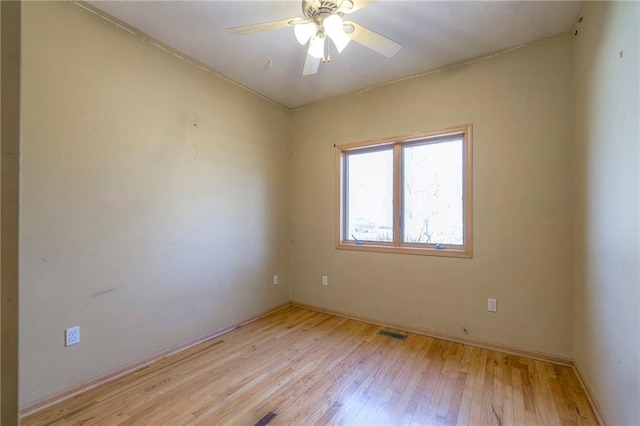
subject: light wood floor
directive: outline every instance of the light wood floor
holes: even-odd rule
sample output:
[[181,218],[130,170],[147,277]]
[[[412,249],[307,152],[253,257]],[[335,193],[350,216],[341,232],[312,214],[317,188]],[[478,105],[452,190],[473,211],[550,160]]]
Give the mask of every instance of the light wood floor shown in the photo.
[[280,424],[474,424],[500,425],[513,424],[547,425],[560,424],[598,424],[572,368],[408,333],[405,341],[375,334],[381,327],[289,306],[271,315],[118,380],[104,385],[23,420],[22,425],[81,425],[97,424],[120,425],[150,425],[217,424],[254,425],[270,412],[277,414],[268,426]]

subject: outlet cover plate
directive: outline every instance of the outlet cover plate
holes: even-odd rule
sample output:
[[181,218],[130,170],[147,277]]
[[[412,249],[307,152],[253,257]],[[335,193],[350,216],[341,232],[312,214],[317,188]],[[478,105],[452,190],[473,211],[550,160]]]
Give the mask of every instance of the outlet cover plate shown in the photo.
[[493,298],[488,298],[488,311],[493,312],[497,312],[497,299]]
[[80,327],[78,326],[74,326],[76,327],[72,327],[65,330],[65,346],[69,346],[77,344],[80,342]]
[[279,277],[277,274],[273,276],[273,285],[278,285],[279,283]]

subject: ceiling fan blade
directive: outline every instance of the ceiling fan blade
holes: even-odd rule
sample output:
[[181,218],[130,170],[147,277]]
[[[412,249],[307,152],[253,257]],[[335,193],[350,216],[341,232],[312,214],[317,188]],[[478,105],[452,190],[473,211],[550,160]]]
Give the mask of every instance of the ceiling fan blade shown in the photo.
[[378,33],[360,25],[354,22],[349,21],[344,23],[346,28],[353,27],[353,30],[350,34],[347,30],[347,35],[353,40],[374,51],[387,57],[392,57],[400,50],[401,46],[400,44]]
[[377,1],[378,0],[343,0],[340,8],[340,12],[347,14],[351,13],[369,5]]
[[316,58],[307,53],[304,65],[303,71],[303,75],[309,75],[316,74],[319,68],[319,67],[321,60],[320,58]]
[[228,29],[230,33],[238,36],[264,31],[282,28],[297,24],[306,22],[306,20],[299,18],[291,18],[282,20],[242,26],[232,27]]

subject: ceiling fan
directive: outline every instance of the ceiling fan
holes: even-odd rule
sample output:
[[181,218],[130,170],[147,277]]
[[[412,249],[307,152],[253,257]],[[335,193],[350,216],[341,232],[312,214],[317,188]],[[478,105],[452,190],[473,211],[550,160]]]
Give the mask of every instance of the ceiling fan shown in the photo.
[[276,21],[229,28],[230,33],[238,36],[263,31],[293,26],[296,39],[302,45],[309,44],[303,70],[303,75],[315,74],[318,70],[320,63],[331,59],[327,52],[330,46],[326,43],[326,38],[330,38],[339,54],[351,40],[387,57],[393,57],[401,48],[400,44],[378,33],[351,21],[343,21],[343,16],[362,8],[376,0],[302,0],[302,9],[304,18],[292,18]]

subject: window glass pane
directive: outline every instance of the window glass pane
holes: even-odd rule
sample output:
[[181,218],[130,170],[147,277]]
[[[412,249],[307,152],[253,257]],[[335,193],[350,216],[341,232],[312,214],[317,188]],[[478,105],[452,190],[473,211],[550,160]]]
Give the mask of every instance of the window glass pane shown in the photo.
[[354,239],[372,241],[393,241],[393,151],[392,148],[380,151],[350,154],[346,155],[347,181],[347,195],[346,199],[347,215],[347,239]]
[[404,243],[450,244],[463,245],[463,139],[457,139],[450,141],[403,147],[403,195],[404,199],[403,212],[404,225],[402,238]]

